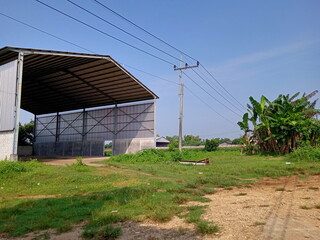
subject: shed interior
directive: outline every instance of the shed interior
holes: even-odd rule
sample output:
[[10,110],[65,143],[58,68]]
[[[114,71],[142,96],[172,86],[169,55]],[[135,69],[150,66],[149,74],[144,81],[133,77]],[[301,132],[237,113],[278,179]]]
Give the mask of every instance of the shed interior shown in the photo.
[[24,52],[21,108],[36,115],[59,112],[125,103],[154,99],[159,97],[150,90],[118,63],[109,56],[105,55],[76,53],[19,48],[5,47],[0,50],[0,65],[17,59],[19,52]]

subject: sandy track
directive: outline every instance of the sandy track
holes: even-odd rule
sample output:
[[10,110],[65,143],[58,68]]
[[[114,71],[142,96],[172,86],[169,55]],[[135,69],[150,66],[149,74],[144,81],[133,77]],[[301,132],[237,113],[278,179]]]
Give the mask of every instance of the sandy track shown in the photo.
[[[204,219],[215,222],[220,228],[220,232],[215,235],[200,235],[195,232],[194,226],[177,217],[166,223],[159,223],[148,221],[139,223],[130,221],[120,224],[123,230],[123,235],[118,239],[123,240],[139,239],[144,240],[160,240],[164,239],[187,240],[205,239],[226,240],[241,240],[245,239],[254,240],[296,240],[305,239],[320,240],[320,210],[316,206],[320,207],[320,176],[311,176],[304,179],[295,176],[281,178],[276,180],[272,179],[262,179],[256,184],[249,187],[235,188],[232,190],[221,190],[212,195],[207,195],[212,201],[208,203],[190,202],[186,205],[208,205],[206,212],[203,216]],[[66,239],[71,240],[81,239],[82,224],[75,227],[72,231],[58,235],[54,234],[54,231],[50,230],[51,239],[60,240]],[[33,233],[23,238],[17,239],[32,239],[40,234]]]
[[320,204],[320,176],[312,176],[306,179],[302,179],[298,177],[287,177],[277,180],[265,179],[250,188],[236,188],[230,191],[225,190],[212,195],[205,196],[212,200],[206,212],[203,217],[218,224],[221,229],[220,235],[211,239],[259,239],[268,240],[275,239],[279,240],[306,239],[320,239],[320,209],[315,208]]
[[[39,158],[38,161],[48,165],[59,166],[65,166],[70,165],[74,163],[76,163],[76,158]],[[102,167],[106,165],[102,163],[94,163],[96,162],[104,160],[110,158],[108,157],[89,157],[87,158],[83,158],[82,161],[85,164],[89,166],[100,167]]]

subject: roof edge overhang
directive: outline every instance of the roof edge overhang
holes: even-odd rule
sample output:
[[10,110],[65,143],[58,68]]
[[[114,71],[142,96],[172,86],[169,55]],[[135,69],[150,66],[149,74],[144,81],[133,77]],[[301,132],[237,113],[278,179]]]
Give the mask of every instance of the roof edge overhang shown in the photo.
[[152,95],[154,99],[158,99],[159,97],[141,82],[135,77],[127,70],[118,63],[118,62],[108,55],[95,54],[85,53],[65,52],[65,51],[44,50],[38,49],[22,48],[6,46],[0,49],[0,56],[2,52],[8,52],[10,51],[19,53],[23,53],[26,55],[34,54],[35,55],[39,54],[46,55],[53,55],[62,56],[75,57],[92,58],[101,59],[105,59],[113,63],[129,76],[142,87]]

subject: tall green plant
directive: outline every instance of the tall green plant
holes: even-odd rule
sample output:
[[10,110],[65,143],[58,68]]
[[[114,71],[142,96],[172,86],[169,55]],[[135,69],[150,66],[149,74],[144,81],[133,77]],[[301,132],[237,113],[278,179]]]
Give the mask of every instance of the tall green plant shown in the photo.
[[[320,111],[319,109],[315,109],[315,107],[317,100],[311,102],[308,100],[319,92],[315,91],[310,94],[298,98],[299,92],[290,97],[289,95],[279,95],[275,100],[271,102],[264,96],[261,97],[260,102],[251,97],[249,98],[251,105],[248,103],[248,112],[243,115],[242,121],[237,123],[244,132],[244,142],[249,150],[249,153],[254,153],[254,146],[258,146],[259,151],[275,152],[283,154],[291,152],[305,142],[310,142],[311,145],[316,145],[319,143],[320,133],[320,121],[314,118]],[[253,128],[249,129],[251,125]]]

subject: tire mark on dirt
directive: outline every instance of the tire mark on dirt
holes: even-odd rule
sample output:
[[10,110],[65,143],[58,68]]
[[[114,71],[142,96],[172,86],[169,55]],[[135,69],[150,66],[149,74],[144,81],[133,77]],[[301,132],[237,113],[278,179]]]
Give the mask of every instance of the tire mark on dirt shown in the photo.
[[[266,223],[270,222],[271,220],[270,227],[267,225],[266,224],[263,230],[263,233],[267,231],[267,235],[262,239],[267,240],[273,239],[272,238],[272,236],[275,230],[275,227],[279,217],[279,214],[282,203],[284,196],[285,191],[281,191],[278,197],[276,198],[274,206],[271,208],[266,218]],[[284,184],[283,187],[285,189],[288,183],[288,179],[286,179]]]
[[291,218],[291,216],[290,218],[292,212],[293,202],[295,194],[295,192],[297,188],[297,176],[295,176],[293,189],[291,193],[290,202],[288,206],[288,210],[286,215],[284,224],[280,239],[284,240],[286,235],[287,230],[289,222]]

